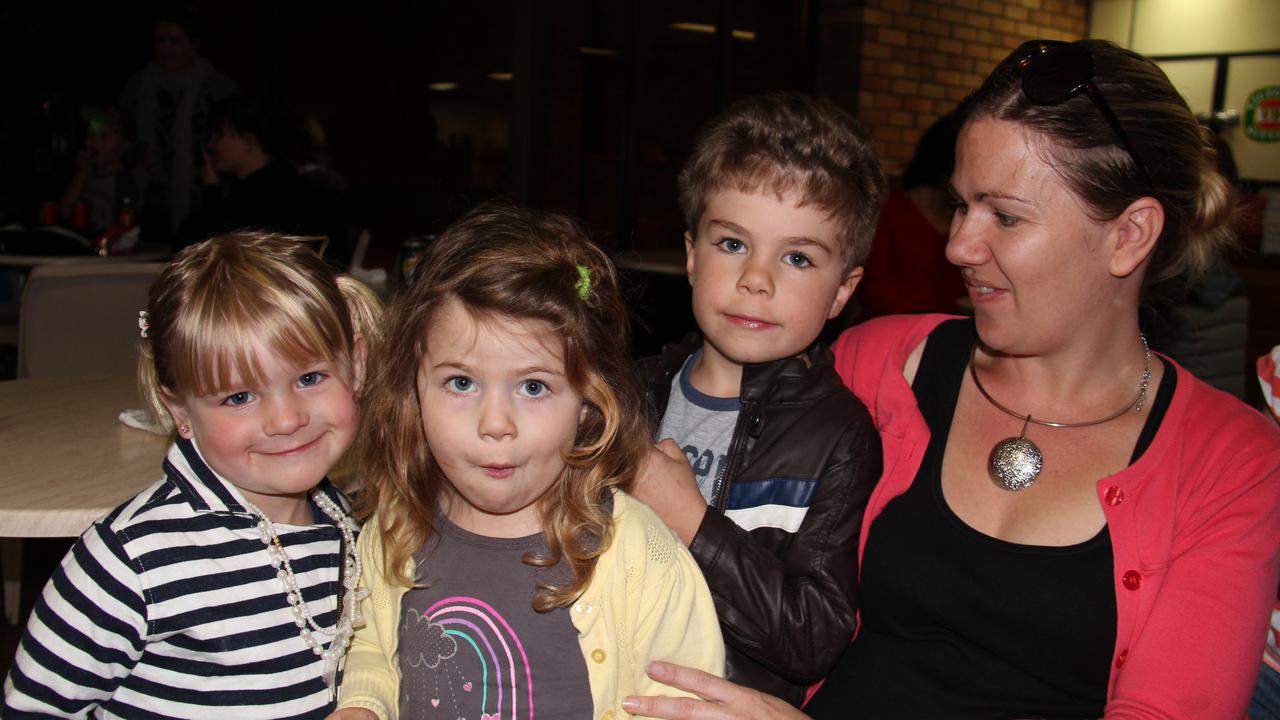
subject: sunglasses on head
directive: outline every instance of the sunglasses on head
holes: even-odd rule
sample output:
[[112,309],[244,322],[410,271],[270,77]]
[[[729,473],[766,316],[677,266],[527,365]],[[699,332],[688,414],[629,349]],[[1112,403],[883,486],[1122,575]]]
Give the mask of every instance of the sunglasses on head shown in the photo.
[[1024,96],[1031,104],[1043,106],[1057,106],[1084,91],[1106,120],[1149,185],[1151,177],[1115,114],[1094,81],[1094,59],[1087,49],[1077,44],[1050,40],[1031,40],[1020,45],[1002,62],[1001,67],[1021,72],[1021,88]]

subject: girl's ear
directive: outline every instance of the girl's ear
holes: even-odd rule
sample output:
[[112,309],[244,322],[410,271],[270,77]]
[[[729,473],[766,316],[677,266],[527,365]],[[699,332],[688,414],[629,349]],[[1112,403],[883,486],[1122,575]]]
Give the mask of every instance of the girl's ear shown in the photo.
[[352,389],[354,394],[358,397],[362,391],[364,384],[366,363],[368,348],[364,335],[358,332],[354,335],[351,354]]
[[189,415],[183,403],[167,388],[161,387],[158,394],[160,400],[167,410],[179,435],[185,438],[190,438],[192,434],[190,428]]

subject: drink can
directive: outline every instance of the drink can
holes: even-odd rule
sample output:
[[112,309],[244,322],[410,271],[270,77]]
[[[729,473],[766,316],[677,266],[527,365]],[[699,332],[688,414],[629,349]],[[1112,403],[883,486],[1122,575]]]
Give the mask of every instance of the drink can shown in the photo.
[[400,271],[402,287],[411,287],[420,255],[435,238],[435,235],[426,235],[424,236],[411,236],[405,239],[402,244],[400,256]]
[[89,220],[89,208],[86,202],[80,201],[73,206],[72,215],[72,226],[78,230],[82,230],[87,227]]
[[57,205],[52,201],[45,201],[40,205],[39,214],[39,224],[43,226],[50,226],[57,225]]

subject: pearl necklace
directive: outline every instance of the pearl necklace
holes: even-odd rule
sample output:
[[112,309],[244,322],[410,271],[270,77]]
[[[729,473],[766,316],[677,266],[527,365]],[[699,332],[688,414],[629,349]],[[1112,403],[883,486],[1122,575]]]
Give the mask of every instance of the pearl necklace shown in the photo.
[[[320,627],[311,615],[300,590],[289,560],[274,525],[264,512],[245,499],[244,505],[259,517],[257,527],[271,563],[283,587],[301,638],[313,652],[323,660],[323,677],[329,689],[331,697],[335,695],[336,672],[352,636],[354,626],[360,622],[357,589],[361,573],[361,564],[355,548],[354,523],[341,507],[320,490],[311,493],[310,497],[325,514],[334,521],[341,533],[344,559],[343,571],[341,575],[343,588],[338,607],[339,618],[332,631]],[[316,635],[332,637],[327,650]]]

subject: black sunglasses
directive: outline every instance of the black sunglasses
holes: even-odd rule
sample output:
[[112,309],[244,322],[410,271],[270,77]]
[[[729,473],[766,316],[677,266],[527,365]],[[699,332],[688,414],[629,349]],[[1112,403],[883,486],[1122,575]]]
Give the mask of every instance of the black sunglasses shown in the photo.
[[1151,186],[1151,176],[1113,111],[1094,81],[1094,59],[1087,49],[1077,44],[1051,40],[1031,40],[1020,45],[1001,63],[1001,67],[1021,72],[1021,90],[1028,101],[1035,105],[1055,107],[1084,91],[1109,124],[1147,183]]

